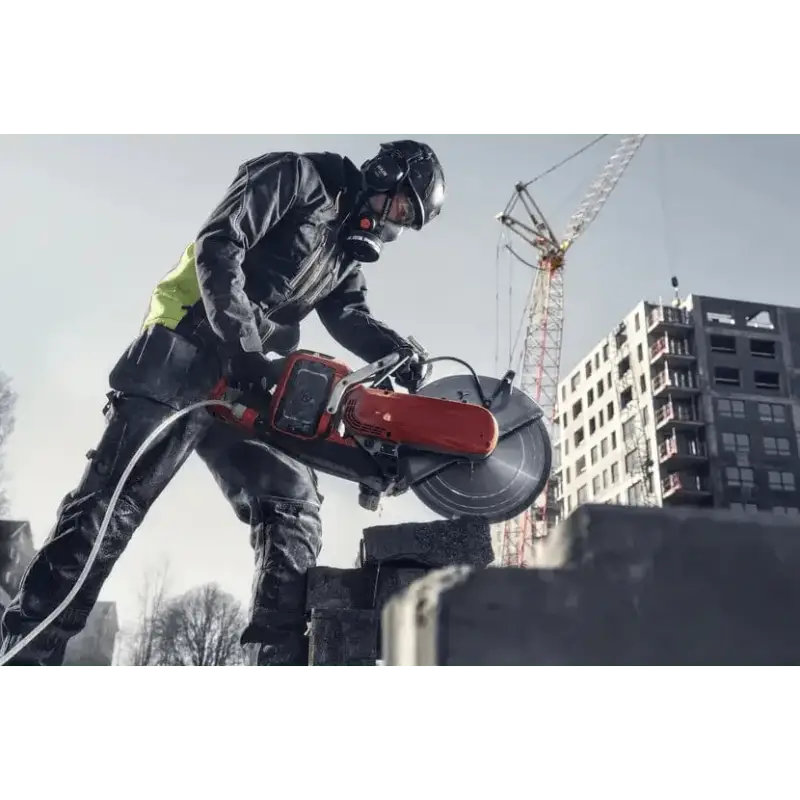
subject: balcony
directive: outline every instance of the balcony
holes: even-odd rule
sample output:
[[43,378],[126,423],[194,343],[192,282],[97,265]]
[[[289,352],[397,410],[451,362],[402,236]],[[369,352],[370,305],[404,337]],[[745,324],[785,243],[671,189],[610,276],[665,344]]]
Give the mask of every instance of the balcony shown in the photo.
[[686,364],[695,361],[695,356],[689,345],[689,341],[685,338],[675,338],[665,335],[659,338],[650,348],[650,359],[652,365],[677,364]]
[[699,390],[695,373],[688,370],[665,369],[652,377],[652,397],[666,396],[682,396],[686,397],[698,394]]
[[690,467],[707,459],[707,451],[705,443],[694,437],[674,435],[659,444],[658,451],[660,464],[669,469],[679,470]]
[[703,504],[709,501],[712,495],[709,482],[706,478],[689,472],[676,472],[663,479],[661,485],[664,504]]
[[544,506],[551,510],[557,509],[561,500],[563,499],[563,494],[561,490],[560,481],[550,481],[547,486],[544,501],[539,507]]
[[656,306],[649,312],[647,323],[648,328],[648,333],[653,333],[664,330],[677,329],[687,330],[693,327],[691,315],[688,311],[670,306]]
[[630,344],[629,339],[626,338],[616,341],[616,364],[622,364],[625,360],[630,358]]
[[668,430],[677,427],[689,426],[690,427],[696,427],[704,425],[704,421],[700,417],[693,404],[686,401],[679,401],[675,402],[670,402],[657,408],[654,415],[655,425],[656,430]]

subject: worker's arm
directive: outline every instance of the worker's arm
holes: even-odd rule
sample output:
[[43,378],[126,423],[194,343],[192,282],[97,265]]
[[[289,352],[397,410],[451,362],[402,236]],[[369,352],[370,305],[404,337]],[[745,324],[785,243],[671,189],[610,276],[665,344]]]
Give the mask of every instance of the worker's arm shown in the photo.
[[366,300],[367,289],[366,282],[360,269],[351,275],[317,306],[317,313],[322,323],[330,335],[342,346],[366,362],[372,362],[384,357],[396,349],[406,344],[405,340],[383,323],[373,317]]
[[205,222],[196,238],[196,268],[201,297],[211,326],[228,353],[261,352],[261,341],[252,308],[244,290],[245,277],[241,267],[246,253],[294,207],[305,204],[319,190],[320,180],[317,172],[307,159],[297,154],[268,155],[248,162],[242,166],[223,199]]

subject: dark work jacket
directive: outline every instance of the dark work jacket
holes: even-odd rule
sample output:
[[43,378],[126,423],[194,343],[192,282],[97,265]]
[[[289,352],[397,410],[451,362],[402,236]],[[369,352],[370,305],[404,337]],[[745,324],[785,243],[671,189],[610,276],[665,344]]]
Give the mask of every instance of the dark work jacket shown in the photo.
[[367,286],[359,264],[346,257],[339,242],[340,230],[350,211],[360,183],[360,172],[350,160],[334,153],[270,153],[243,163],[225,195],[186,250],[177,266],[160,282],[152,296],[144,328],[157,323],[180,332],[190,328],[196,331],[198,316],[208,320],[216,343],[230,353],[239,349],[249,352],[270,350],[273,339],[296,344],[299,334],[299,323],[315,309],[328,333],[344,348],[367,362],[381,358],[405,342],[398,334],[373,317],[367,303]]

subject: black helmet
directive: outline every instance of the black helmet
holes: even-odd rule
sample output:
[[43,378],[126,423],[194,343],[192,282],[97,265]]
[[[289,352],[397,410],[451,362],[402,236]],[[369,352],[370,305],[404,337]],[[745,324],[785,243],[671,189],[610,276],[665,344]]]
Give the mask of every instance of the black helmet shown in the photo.
[[361,170],[364,180],[364,189],[371,192],[393,194],[399,191],[406,192],[414,207],[414,221],[408,226],[417,231],[437,216],[442,209],[447,191],[447,184],[444,178],[444,171],[436,155],[428,145],[404,139],[400,141],[382,144],[378,155],[363,164]]
[[[383,243],[396,239],[404,228],[419,230],[440,214],[446,195],[446,183],[442,167],[435,153],[428,145],[411,140],[400,140],[381,144],[379,154],[361,165],[362,185],[346,241],[354,257],[360,261],[374,261],[379,258]],[[369,200],[380,195],[386,195],[386,200],[380,208]]]
[[393,194],[397,192],[407,193],[413,205],[414,218],[407,227],[418,230],[440,214],[446,195],[446,182],[442,167],[435,153],[428,145],[411,140],[401,140],[382,144],[379,153],[361,167],[365,191],[369,192]]

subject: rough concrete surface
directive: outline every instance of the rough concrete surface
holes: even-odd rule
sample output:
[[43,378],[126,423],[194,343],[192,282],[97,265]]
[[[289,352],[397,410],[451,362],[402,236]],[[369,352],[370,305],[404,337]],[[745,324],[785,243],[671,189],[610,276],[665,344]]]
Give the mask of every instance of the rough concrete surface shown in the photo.
[[800,638],[797,634],[797,620],[800,616],[800,526],[789,517],[694,510],[606,506],[582,506],[541,551],[557,567],[528,570],[496,569],[475,572],[465,583],[439,595],[437,644],[440,664],[549,665],[743,665],[800,664]]
[[647,568],[656,555],[677,549],[682,553],[712,550],[719,559],[731,558],[746,559],[745,550],[756,557],[770,554],[778,558],[797,558],[800,554],[800,520],[785,515],[691,508],[659,508],[589,504],[578,508],[551,536],[535,545],[533,566],[547,568],[574,568],[600,562],[608,567],[612,561]]
[[481,567],[489,565],[494,559],[489,523],[479,517],[462,520],[375,526],[364,530],[355,569],[314,568],[307,574],[306,609],[310,614],[309,637],[309,664],[314,665],[375,665],[380,651],[380,612],[389,599],[434,568],[460,563]]
[[391,596],[425,575],[428,570],[424,568],[413,568],[385,565],[358,569],[340,569],[321,567],[311,569],[308,575],[306,604],[307,610],[347,608],[366,610],[380,609]]
[[316,609],[311,612],[309,631],[309,664],[315,666],[375,666],[379,655],[379,613],[375,611],[350,609]]
[[306,605],[310,617],[309,638],[309,665],[354,665],[375,666],[380,647],[380,611],[390,598],[430,571],[426,568],[385,565],[371,565],[358,569],[340,569],[321,567],[310,570],[308,575]]
[[456,564],[464,564],[477,567],[487,567],[494,559],[489,522],[481,518],[470,517],[463,519],[371,527],[364,530],[357,566],[397,562],[420,565],[436,568]]
[[342,569],[326,567],[317,567],[309,570],[307,577],[306,600],[306,608],[309,612],[315,610],[327,610],[345,608],[365,609],[371,607],[369,603],[370,593],[370,585],[365,571],[356,569]]

